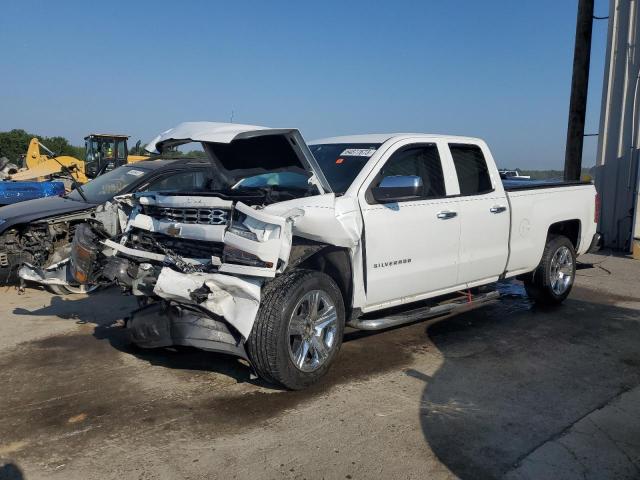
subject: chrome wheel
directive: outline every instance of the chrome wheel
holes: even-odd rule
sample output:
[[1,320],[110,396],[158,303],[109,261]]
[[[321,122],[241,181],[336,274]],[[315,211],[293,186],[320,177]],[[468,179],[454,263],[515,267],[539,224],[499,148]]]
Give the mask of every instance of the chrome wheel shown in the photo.
[[88,294],[98,289],[99,285],[81,285],[77,286],[65,285],[45,285],[45,288],[52,293],[56,295],[82,294]]
[[562,245],[554,254],[551,261],[550,268],[549,279],[552,290],[556,295],[561,295],[569,289],[573,281],[574,273],[573,257],[568,247]]
[[72,294],[87,294],[92,292],[96,290],[98,287],[97,285],[78,285],[80,286],[65,285],[65,288]]
[[325,364],[336,344],[337,318],[336,306],[330,296],[322,290],[314,290],[306,293],[297,303],[289,320],[288,333],[289,354],[292,361],[297,368],[304,372],[313,372]]

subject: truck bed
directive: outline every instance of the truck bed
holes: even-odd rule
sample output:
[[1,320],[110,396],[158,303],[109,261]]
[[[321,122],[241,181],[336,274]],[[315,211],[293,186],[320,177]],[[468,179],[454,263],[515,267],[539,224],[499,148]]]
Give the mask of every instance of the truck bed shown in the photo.
[[547,188],[562,187],[584,185],[588,185],[593,182],[587,181],[574,181],[552,180],[531,180],[527,179],[519,180],[510,180],[506,179],[502,181],[505,191],[518,191],[523,190]]
[[579,254],[585,253],[589,247],[593,236],[596,232],[595,215],[595,188],[591,182],[537,181],[516,180],[503,182],[510,208],[511,226],[509,241],[509,259],[507,268],[508,276],[529,271],[540,261],[550,226],[556,223],[569,221],[575,223],[576,251]]

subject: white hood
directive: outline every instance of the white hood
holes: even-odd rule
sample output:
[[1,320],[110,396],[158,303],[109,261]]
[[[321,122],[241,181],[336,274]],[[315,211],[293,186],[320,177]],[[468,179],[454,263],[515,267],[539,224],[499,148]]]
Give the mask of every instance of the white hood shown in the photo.
[[301,134],[297,129],[289,128],[278,129],[259,126],[216,122],[185,122],[160,134],[148,143],[145,149],[151,153],[160,153],[167,148],[191,142],[201,142],[207,151],[207,144],[230,144],[236,141],[272,136],[281,136],[287,139],[287,143],[297,160],[292,166],[299,167],[312,173],[312,182],[318,186],[320,193],[331,192],[331,188],[317,162],[304,140]]
[[151,153],[161,153],[164,146],[175,145],[191,141],[200,142],[229,143],[241,134],[245,134],[265,130],[275,130],[260,126],[215,122],[203,122],[185,122],[178,125],[161,133],[148,143],[145,149]]

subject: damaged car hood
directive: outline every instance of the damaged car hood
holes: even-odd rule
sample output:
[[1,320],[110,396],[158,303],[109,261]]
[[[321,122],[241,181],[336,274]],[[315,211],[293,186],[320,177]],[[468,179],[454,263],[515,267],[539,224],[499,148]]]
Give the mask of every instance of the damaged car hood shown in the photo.
[[[310,182],[318,187],[320,193],[332,192],[331,188],[316,160],[307,145],[299,130],[291,128],[271,128],[259,126],[216,122],[185,122],[163,132],[148,143],[145,149],[151,153],[159,154],[172,148],[192,142],[201,143],[215,171],[232,171],[238,169],[249,170],[280,171],[295,168],[303,170],[310,174]],[[260,152],[260,155],[246,155],[247,151]],[[268,154],[275,151],[275,155]]]
[[0,233],[17,224],[28,223],[33,221],[60,215],[78,212],[94,208],[98,205],[68,199],[61,197],[48,197],[46,198],[36,199],[5,206],[0,208],[0,219],[4,220],[0,224]]

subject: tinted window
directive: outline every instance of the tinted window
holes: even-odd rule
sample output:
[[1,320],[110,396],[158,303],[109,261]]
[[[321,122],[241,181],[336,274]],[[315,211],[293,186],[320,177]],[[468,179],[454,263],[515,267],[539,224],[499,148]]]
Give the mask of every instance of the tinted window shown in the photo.
[[[101,175],[82,186],[83,192],[90,203],[103,203],[132,186],[132,184],[141,180],[141,178],[149,173],[147,170],[139,166],[122,166]],[[68,198],[79,201],[83,201],[82,196],[75,190],[68,195]]]
[[125,159],[126,157],[126,153],[125,142],[124,140],[120,140],[117,144],[117,158],[120,159]]
[[157,191],[161,192],[172,191],[185,191],[203,189],[206,185],[207,178],[203,171],[191,171],[176,173],[153,182],[144,190],[151,191]]
[[489,192],[493,190],[485,158],[480,148],[476,145],[454,144],[449,145],[458,178],[461,195],[475,195]]
[[421,146],[407,148],[393,154],[392,156],[383,167],[380,173],[380,181],[383,177],[392,176],[418,176],[422,178],[424,189],[424,196],[428,198],[435,197],[442,197],[446,195],[444,180],[441,162],[436,145],[421,145]]
[[251,176],[242,179],[232,188],[254,188],[277,187],[305,190],[309,190],[309,176],[293,172],[274,172]]
[[332,189],[335,193],[340,194],[344,193],[349,187],[355,178],[381,144],[350,144],[344,143],[342,144],[321,144],[311,145],[310,149],[317,161]]

